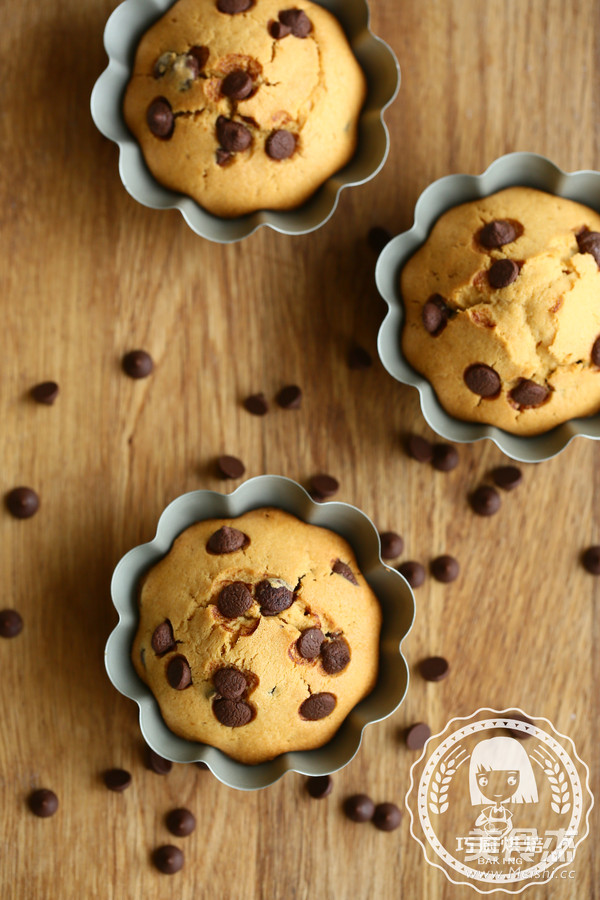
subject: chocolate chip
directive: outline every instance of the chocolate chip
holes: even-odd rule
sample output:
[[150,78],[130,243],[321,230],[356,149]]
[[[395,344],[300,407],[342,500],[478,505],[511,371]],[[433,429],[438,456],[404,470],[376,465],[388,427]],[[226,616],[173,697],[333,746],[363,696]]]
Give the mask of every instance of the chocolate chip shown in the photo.
[[157,80],[163,77],[172,66],[177,58],[177,54],[173,51],[167,51],[163,53],[155,60],[152,71],[153,77]]
[[[505,713],[506,717],[523,723],[532,726],[535,724],[527,717],[517,711],[509,711]],[[526,740],[532,736],[532,732],[529,732],[514,728],[508,727],[507,730],[510,735],[520,740]]]
[[368,231],[367,240],[370,248],[377,253],[381,253],[384,248],[391,240],[393,236],[389,230],[380,226],[374,226]]
[[37,789],[30,794],[27,801],[29,807],[32,813],[39,817],[43,818],[50,817],[55,814],[58,809],[59,803],[57,795],[51,789]]
[[344,811],[346,816],[351,820],[358,823],[362,823],[372,820],[375,810],[375,804],[368,795],[362,794],[356,794],[347,798],[344,803]]
[[241,700],[233,700],[222,698],[214,701],[213,706],[213,711],[215,716],[222,725],[233,728],[244,726],[249,723],[252,717],[252,708],[245,702]]
[[23,625],[23,621],[21,616],[16,610],[10,609],[5,609],[0,612],[0,636],[6,638],[12,638],[17,636],[22,631]]
[[192,812],[185,808],[177,808],[170,811],[165,818],[165,822],[168,829],[172,834],[178,837],[183,837],[188,836],[196,829],[196,819]]
[[411,560],[403,563],[397,567],[398,570],[408,582],[411,587],[414,588],[420,587],[424,582],[425,578],[425,570],[422,564],[416,561]]
[[245,468],[244,464],[239,458],[228,455],[220,455],[217,460],[217,467],[222,477],[228,479],[236,479],[242,477],[245,472]]
[[535,408],[544,404],[550,395],[550,390],[545,386],[528,379],[521,379],[517,386],[509,392],[509,399],[520,408]]
[[600,232],[586,230],[577,235],[577,239],[578,247],[581,253],[588,253],[593,256],[599,268],[600,268]]
[[366,349],[359,345],[355,345],[348,351],[348,365],[351,370],[365,370],[371,367],[373,362],[371,355]]
[[494,468],[491,473],[495,484],[499,487],[507,491],[511,491],[521,484],[523,478],[521,470],[515,466],[507,465]]
[[37,493],[33,490],[25,486],[21,486],[13,489],[5,495],[5,500],[8,510],[15,518],[22,519],[26,519],[31,517],[38,511],[40,503]]
[[283,160],[292,156],[296,148],[297,136],[291,132],[283,129],[279,129],[271,132],[266,140],[265,147],[266,154],[273,160]]
[[219,555],[234,552],[247,546],[250,542],[247,535],[235,528],[228,526],[223,526],[212,534],[207,543],[207,552]]
[[493,515],[499,511],[501,504],[501,499],[497,490],[491,486],[481,485],[472,492],[469,498],[470,505],[476,514],[484,517],[488,517]]
[[315,627],[304,630],[296,642],[297,649],[300,656],[305,659],[314,659],[319,655],[322,644],[325,638],[323,632],[318,628]]
[[328,716],[332,713],[336,705],[336,699],[333,694],[326,692],[312,694],[299,706],[299,715],[304,718],[311,721],[319,720]]
[[213,676],[213,683],[217,692],[226,699],[231,700],[239,700],[247,689],[248,685],[246,678],[242,672],[234,666],[218,669]]
[[31,397],[38,403],[46,405],[52,405],[55,401],[59,392],[59,387],[57,383],[52,381],[47,381],[34,386],[31,390]]
[[353,584],[358,585],[357,581],[352,570],[349,565],[338,559],[332,563],[332,572],[341,575]]
[[281,408],[286,409],[296,409],[300,408],[302,400],[302,390],[296,385],[290,385],[282,388],[278,393],[276,397],[276,401]]
[[500,378],[493,368],[483,363],[475,363],[467,368],[464,373],[464,381],[468,388],[474,393],[486,398],[498,395],[501,385]]
[[592,347],[591,354],[591,361],[595,366],[600,367],[600,335],[595,341]]
[[517,231],[514,225],[510,221],[504,220],[493,220],[485,225],[480,231],[478,237],[479,243],[483,246],[489,249],[496,249],[514,241],[517,237]]
[[246,150],[252,142],[252,135],[248,128],[241,123],[227,118],[223,116],[218,116],[216,124],[216,130],[219,143],[224,150],[234,152],[240,152]]
[[508,259],[501,259],[493,262],[488,271],[488,282],[493,289],[500,289],[506,287],[515,281],[519,274],[520,269],[518,265],[514,260]]
[[249,73],[242,69],[235,69],[226,76],[221,83],[221,94],[234,100],[243,100],[251,94],[253,89],[253,81]]
[[381,545],[381,555],[382,559],[394,559],[402,554],[404,547],[404,540],[400,535],[392,531],[387,531],[379,534]]
[[428,681],[434,682],[438,682],[446,678],[449,673],[449,663],[445,658],[437,656],[424,658],[419,664],[419,670],[423,678]]
[[184,864],[184,854],[180,849],[172,845],[162,845],[154,850],[152,857],[155,867],[164,874],[174,874],[182,869]]
[[433,455],[433,449],[431,444],[427,439],[415,434],[410,434],[407,439],[406,448],[409,455],[416,460],[420,462],[431,462]]
[[582,562],[585,569],[591,574],[596,575],[600,575],[600,546],[594,545],[587,548],[582,555]]
[[171,138],[174,131],[174,127],[175,121],[171,106],[168,100],[163,97],[156,97],[150,104],[147,109],[146,116],[146,121],[149,129],[153,135],[163,140],[167,140]]
[[312,31],[312,23],[304,11],[295,8],[287,10],[280,11],[278,15],[279,21],[290,28],[294,36],[300,38],[305,38]]
[[322,799],[330,795],[333,789],[333,780],[330,775],[322,775],[324,776],[309,777],[306,782],[306,789],[310,796],[315,799]]
[[232,152],[228,151],[221,148],[218,148],[216,152],[216,162],[218,166],[223,166],[227,164],[233,157]]
[[350,660],[350,649],[344,638],[337,638],[324,644],[321,649],[321,655],[322,665],[327,674],[331,675],[336,674],[344,670],[347,666]]
[[332,476],[321,473],[312,477],[310,482],[311,490],[316,494],[323,498],[327,498],[334,495],[339,489],[339,482]]
[[392,831],[399,827],[402,817],[400,809],[393,803],[386,802],[378,804],[375,808],[373,818],[373,824],[380,830],[388,832]]
[[255,591],[255,597],[261,608],[262,615],[275,615],[287,609],[292,605],[294,598],[293,592],[283,585],[279,586],[273,585],[269,580],[263,580],[257,584]]
[[459,462],[459,455],[457,450],[454,446],[447,444],[437,444],[433,447],[432,464],[437,471],[448,472],[456,468]]
[[261,416],[265,415],[268,411],[269,407],[264,393],[260,393],[251,395],[246,398],[243,403],[245,409],[250,413],[254,415]]
[[201,761],[196,761],[194,764],[195,766],[204,771],[209,771],[209,768],[207,764]]
[[156,654],[159,656],[171,650],[175,649],[176,645],[170,620],[166,620],[157,626],[152,634],[151,645]]
[[135,379],[139,379],[147,377],[152,373],[154,366],[152,358],[145,350],[133,350],[124,355],[122,361],[122,369],[128,376]]
[[431,729],[426,723],[417,723],[408,728],[405,734],[405,739],[408,749],[413,750],[422,749],[431,735]]
[[242,582],[234,582],[225,586],[220,592],[217,599],[217,607],[222,616],[229,618],[236,618],[244,614],[252,605],[253,601],[252,596],[246,584]]
[[110,791],[121,792],[128,788],[131,784],[132,780],[131,774],[127,770],[116,768],[104,771],[102,777],[105,785]]
[[217,8],[220,12],[231,15],[242,13],[249,9],[253,4],[253,0],[217,0]]
[[422,323],[428,333],[436,337],[445,329],[449,316],[449,310],[443,297],[438,294],[434,294],[427,300],[422,309]]
[[166,668],[166,674],[167,680],[171,687],[176,690],[183,690],[191,684],[192,680],[190,667],[185,657],[180,654],[170,659]]
[[197,63],[197,72],[201,71],[205,66],[208,60],[210,51],[208,47],[197,45],[192,47],[191,47],[187,54],[188,58],[191,57]]
[[154,751],[153,749],[146,745],[145,762],[148,769],[158,775],[167,775],[171,770],[173,765],[171,761],[164,758]]
[[459,571],[459,563],[455,558],[449,555],[441,555],[431,561],[430,566],[431,573],[435,579],[443,583],[449,583],[454,581],[458,577]]
[[269,33],[275,40],[279,40],[287,36],[291,33],[291,28],[278,21],[271,21],[268,26]]

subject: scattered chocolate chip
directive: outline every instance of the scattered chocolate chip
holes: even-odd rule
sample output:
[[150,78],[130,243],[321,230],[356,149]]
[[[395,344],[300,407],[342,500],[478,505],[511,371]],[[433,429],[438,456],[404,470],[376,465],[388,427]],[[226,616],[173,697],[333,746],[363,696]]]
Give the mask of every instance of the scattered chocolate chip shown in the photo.
[[388,832],[392,831],[399,827],[402,817],[400,809],[393,803],[386,802],[378,804],[375,808],[373,818],[373,824],[380,830]]
[[213,711],[215,716],[222,725],[233,728],[244,726],[249,723],[252,717],[252,708],[245,702],[241,700],[233,700],[222,698],[214,701],[213,706]]
[[402,554],[404,547],[404,540],[400,535],[392,531],[387,531],[379,534],[381,545],[381,555],[382,559],[394,559]]
[[22,631],[23,625],[23,621],[21,616],[16,610],[10,609],[5,609],[0,612],[0,636],[6,638],[12,638],[17,636]]
[[304,630],[296,642],[297,649],[300,656],[305,659],[314,659],[319,655],[322,644],[325,638],[323,632],[318,628],[315,627]]
[[172,762],[164,758],[154,751],[153,749],[146,745],[145,759],[146,767],[151,771],[159,775],[167,775],[172,769]]
[[449,472],[455,469],[459,462],[459,455],[457,449],[453,446],[449,444],[437,444],[433,446],[432,457],[432,464],[435,469],[442,472]]
[[275,615],[287,609],[292,605],[294,598],[292,591],[284,585],[276,586],[266,579],[257,584],[255,591],[255,597],[261,608],[262,615]]
[[198,72],[204,69],[210,53],[209,48],[205,46],[196,45],[196,46],[191,47],[187,54],[188,58],[190,57],[195,60]]
[[419,462],[430,462],[433,457],[433,449],[431,444],[427,439],[415,434],[410,434],[407,439],[406,446],[407,451],[410,456]]
[[434,294],[427,300],[422,309],[422,322],[425,329],[431,336],[436,337],[440,335],[445,328],[447,324],[449,316],[449,309],[443,297],[438,294]]
[[145,350],[133,350],[124,355],[122,361],[122,368],[126,375],[132,378],[137,379],[145,378],[152,373],[154,366],[152,358]]
[[379,254],[391,240],[393,236],[389,230],[381,226],[374,226],[368,231],[367,240],[370,248]]
[[514,241],[517,237],[517,231],[514,225],[510,221],[504,220],[495,220],[486,224],[480,231],[478,237],[479,243],[483,246],[489,249],[496,249]]
[[286,10],[280,11],[278,15],[279,21],[290,28],[294,36],[300,38],[305,38],[312,31],[312,23],[304,11],[295,8]]
[[405,561],[397,567],[398,570],[408,582],[411,587],[414,588],[420,587],[424,582],[425,578],[425,570],[422,564],[416,561]]
[[176,645],[170,620],[166,620],[157,626],[152,634],[151,645],[157,655],[161,655],[171,650],[175,649]]
[[544,404],[550,395],[550,390],[545,386],[528,379],[521,379],[517,386],[509,392],[509,399],[520,408],[535,408]]
[[600,335],[595,341],[592,347],[591,354],[591,361],[595,366],[600,367]]
[[168,829],[172,834],[178,837],[183,837],[188,836],[196,829],[196,819],[192,812],[185,808],[177,808],[170,811],[165,818],[165,822]]
[[266,154],[272,159],[277,161],[286,159],[292,156],[296,148],[297,136],[291,132],[283,129],[278,129],[270,133],[266,141],[265,146]]
[[217,692],[226,699],[231,700],[239,700],[247,689],[248,685],[246,678],[242,672],[234,666],[218,669],[213,676],[213,683]]
[[222,616],[229,618],[236,618],[244,614],[252,605],[253,601],[252,596],[246,584],[242,582],[234,582],[223,587],[218,596],[216,605]]
[[242,13],[249,9],[253,4],[253,0],[217,0],[217,8],[220,12],[231,15]]
[[423,678],[428,681],[434,682],[438,682],[446,678],[449,672],[449,663],[445,658],[437,656],[424,658],[419,664],[419,670]]
[[515,466],[509,465],[496,467],[491,473],[495,484],[499,487],[507,491],[511,491],[521,484],[523,478],[521,470]]
[[252,135],[248,128],[241,123],[227,118],[223,116],[218,116],[216,125],[217,138],[221,147],[226,151],[239,152],[246,150],[252,142]]
[[48,381],[35,385],[31,390],[31,397],[38,403],[46,405],[52,405],[55,401],[59,392],[59,387],[57,383],[52,381]]
[[233,157],[232,152],[228,151],[221,148],[218,148],[216,152],[216,162],[218,166],[223,166],[227,164]]
[[29,807],[32,813],[39,817],[44,818],[52,816],[57,812],[59,804],[57,795],[51,789],[37,789],[30,794],[27,801]]
[[15,518],[22,519],[30,518],[38,511],[40,503],[39,497],[35,491],[25,486],[21,486],[13,489],[6,494],[5,500],[8,510]]
[[493,368],[483,363],[475,363],[467,368],[464,373],[464,381],[468,388],[474,393],[486,398],[490,397],[494,397],[499,393],[501,385],[500,378]]
[[228,526],[222,526],[210,537],[207,543],[207,552],[217,555],[234,552],[247,546],[250,542],[247,535],[235,528]]
[[[523,723],[532,726],[535,724],[527,717],[517,711],[509,711],[505,713],[506,717]],[[514,728],[508,727],[507,730],[510,735],[520,740],[526,740],[532,736],[532,732],[529,732]]]
[[[184,855],[182,851],[173,845],[162,845],[154,850],[152,857],[153,862],[156,868],[161,872],[169,875],[174,874],[182,869],[184,864]],[[219,0],[219,2],[225,2],[225,0]]]
[[176,690],[183,690],[191,684],[192,680],[190,667],[185,657],[181,655],[170,658],[166,668],[166,674],[167,680],[171,687]]
[[331,675],[336,674],[344,670],[347,666],[350,660],[350,649],[345,639],[340,637],[323,644],[321,648],[321,655],[322,665],[327,674]]
[[500,259],[493,262],[488,271],[488,282],[493,289],[500,289],[508,286],[516,280],[520,271],[519,266],[514,260],[508,259]]
[[357,581],[352,570],[349,565],[338,559],[332,563],[332,572],[341,575],[353,584],[358,585]]
[[236,479],[242,477],[245,472],[245,468],[244,464],[239,458],[228,455],[220,455],[217,460],[217,467],[222,477],[228,479]]
[[274,40],[279,40],[287,36],[291,33],[291,28],[278,21],[271,21],[268,26],[269,33]]
[[358,823],[362,823],[372,820],[375,810],[375,804],[368,795],[362,794],[356,794],[347,798],[344,803],[344,811],[346,816],[351,820]]
[[600,546],[594,545],[587,548],[582,555],[582,562],[585,569],[591,574],[596,575],[600,575]]
[[475,513],[480,516],[487,517],[491,516],[499,511],[501,504],[501,499],[497,490],[491,486],[485,485],[481,485],[472,492],[469,498],[470,505]]
[[339,483],[335,477],[322,473],[312,477],[310,482],[311,490],[317,495],[322,498],[327,498],[333,496],[339,489]]
[[371,367],[373,362],[371,355],[366,349],[358,345],[354,345],[350,350],[348,354],[348,364],[350,369],[355,370],[365,370]]
[[422,749],[431,735],[431,729],[426,723],[417,723],[408,728],[405,734],[405,739],[408,749],[413,750]]
[[127,770],[116,768],[104,771],[102,777],[105,785],[110,791],[121,792],[128,788],[131,784],[132,780],[131,774]]
[[459,563],[455,558],[449,555],[442,555],[432,560],[430,564],[430,569],[431,573],[435,579],[443,583],[449,583],[454,581],[458,577],[459,571]]
[[221,83],[221,94],[234,100],[242,100],[248,97],[252,93],[253,87],[253,83],[252,78],[247,71],[240,69],[235,69],[226,76]]
[[261,416],[265,415],[268,411],[269,407],[264,393],[260,393],[251,395],[246,398],[243,403],[245,409],[250,413],[254,415]]
[[311,721],[319,720],[328,716],[332,713],[335,708],[337,702],[335,696],[328,692],[314,693],[306,699],[299,707],[299,715],[304,718]]
[[156,97],[150,104],[147,109],[146,116],[146,121],[149,129],[153,135],[163,140],[167,140],[171,138],[174,131],[174,127],[175,121],[171,106],[168,100],[163,97]]
[[300,408],[302,400],[302,390],[296,385],[290,385],[282,388],[278,393],[276,397],[276,401],[281,408],[286,409],[296,409]]
[[577,235],[577,241],[579,249],[581,253],[588,253],[593,256],[599,268],[600,268],[600,232],[586,230]]
[[306,782],[306,789],[310,796],[315,799],[322,799],[330,795],[333,789],[333,780],[330,775],[322,775],[324,776],[309,777]]

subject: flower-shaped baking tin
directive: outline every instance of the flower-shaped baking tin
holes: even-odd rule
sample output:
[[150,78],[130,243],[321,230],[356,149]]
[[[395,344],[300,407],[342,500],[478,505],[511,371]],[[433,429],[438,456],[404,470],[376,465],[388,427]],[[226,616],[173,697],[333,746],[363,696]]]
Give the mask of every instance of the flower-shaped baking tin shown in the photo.
[[[176,498],[161,515],[154,540],[130,550],[119,562],[114,572],[111,587],[113,602],[119,614],[119,622],[109,637],[105,651],[106,669],[114,687],[138,704],[141,731],[148,745],[162,757],[181,763],[203,760],[220,781],[237,789],[252,790],[269,786],[289,770],[312,776],[328,774],[346,765],[358,752],[364,728],[391,715],[401,704],[408,686],[408,666],[401,652],[401,644],[411,628],[414,616],[414,599],[410,588],[401,574],[381,563],[379,535],[368,517],[353,506],[340,502],[316,503],[295,481],[279,476],[265,475],[250,479],[229,495],[206,490],[193,491]],[[361,571],[379,600],[383,616],[378,679],[372,692],[351,711],[331,741],[318,749],[285,753],[263,764],[247,765],[235,761],[216,748],[180,738],[167,728],[155,697],[138,676],[131,660],[131,648],[138,624],[138,586],[141,576],[167,553],[178,535],[195,522],[210,518],[238,517],[249,510],[270,505],[288,511],[304,521],[330,529],[346,538],[355,551]]]
[[424,190],[416,204],[413,227],[390,241],[381,253],[376,266],[377,287],[389,308],[378,334],[378,352],[385,368],[399,382],[416,387],[419,392],[422,412],[429,426],[443,438],[456,442],[474,442],[488,437],[509,457],[522,462],[541,462],[558,454],[577,436],[600,440],[600,415],[570,420],[545,433],[534,436],[518,436],[491,425],[462,421],[453,417],[444,410],[429,382],[407,362],[402,353],[401,341],[404,313],[400,287],[400,274],[404,265],[427,238],[435,222],[449,208],[493,193],[509,186],[527,186],[568,198],[600,211],[600,172],[592,171],[565,172],[545,157],[527,152],[515,152],[496,159],[483,174],[475,176],[463,174],[448,175],[434,182]]
[[220,218],[209,213],[192,199],[163,187],[152,175],[146,165],[140,147],[127,127],[122,114],[122,101],[126,86],[131,76],[136,47],[143,33],[173,4],[174,0],[125,0],[111,15],[105,27],[104,43],[110,62],[95,84],[91,98],[91,113],[97,128],[108,138],[119,145],[119,175],[127,191],[141,204],[156,209],[179,209],[187,223],[197,234],[212,241],[226,243],[244,239],[264,224],[284,234],[303,234],[319,228],[333,215],[342,189],[367,182],[377,174],[385,162],[389,147],[389,136],[382,115],[396,96],[400,82],[400,69],[396,58],[389,46],[370,32],[368,0],[316,0],[340,21],[367,79],[368,94],[359,119],[357,150],[349,163],[329,178],[304,205],[289,211],[260,211],[233,219]]

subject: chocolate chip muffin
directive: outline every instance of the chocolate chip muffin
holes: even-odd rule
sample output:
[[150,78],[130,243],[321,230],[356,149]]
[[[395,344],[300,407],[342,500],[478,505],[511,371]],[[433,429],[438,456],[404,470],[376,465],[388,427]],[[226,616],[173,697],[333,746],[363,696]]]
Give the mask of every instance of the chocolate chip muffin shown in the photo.
[[256,764],[290,750],[305,750],[321,746],[333,736],[352,708],[373,689],[377,677],[381,613],[378,601],[359,570],[353,551],[344,539],[329,530],[307,524],[279,509],[260,508],[235,519],[203,521],[188,528],[176,539],[169,553],[145,575],[139,591],[139,627],[131,650],[135,669],[156,697],[166,724],[173,732],[189,740],[210,744],[243,763]]
[[179,0],[143,35],[137,50],[133,72],[124,99],[124,119],[140,145],[147,165],[157,180],[169,188],[190,196],[208,211],[222,217],[235,217],[261,209],[291,209],[305,202],[326,179],[349,161],[356,147],[358,118],[366,93],[365,79],[338,21],[325,8],[304,0],[289,8],[279,0]]
[[592,415],[600,411],[600,214],[578,203],[526,187],[514,187],[450,209],[438,220],[425,244],[406,264],[401,274],[401,291],[406,319],[401,342],[406,359],[430,381],[443,408],[459,419],[491,424],[519,435],[536,435],[572,418]]

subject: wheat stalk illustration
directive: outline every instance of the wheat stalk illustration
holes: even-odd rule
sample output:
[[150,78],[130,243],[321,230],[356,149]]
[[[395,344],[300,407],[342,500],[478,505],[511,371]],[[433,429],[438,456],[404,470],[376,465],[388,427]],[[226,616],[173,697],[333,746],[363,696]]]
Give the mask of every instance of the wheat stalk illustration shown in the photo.
[[446,762],[442,761],[439,766],[429,787],[429,798],[428,805],[431,812],[437,815],[445,813],[448,808],[448,792],[449,786],[459,766],[458,759],[464,751],[458,747],[459,751]]
[[538,749],[535,757],[532,756],[542,769],[550,784],[552,796],[551,805],[552,810],[557,814],[562,815],[566,814],[571,808],[571,797],[568,783],[564,772],[558,761],[551,758],[547,750],[543,751]]

